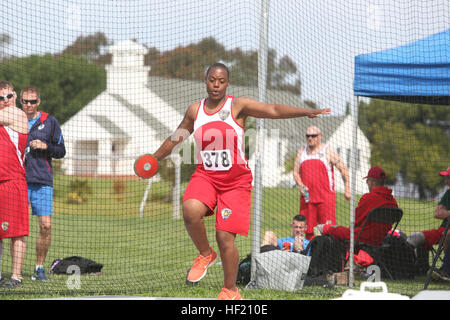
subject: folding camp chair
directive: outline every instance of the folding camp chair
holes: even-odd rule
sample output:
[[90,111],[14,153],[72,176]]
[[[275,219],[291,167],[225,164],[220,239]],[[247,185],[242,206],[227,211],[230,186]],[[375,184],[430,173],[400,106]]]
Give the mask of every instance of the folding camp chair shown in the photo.
[[[355,241],[354,247],[357,254],[361,249],[368,252],[372,257],[380,266],[380,268],[386,272],[392,280],[394,279],[392,275],[386,266],[381,257],[382,242],[377,245],[365,243],[359,240],[369,222],[374,222],[393,225],[392,230],[396,229],[403,215],[403,211],[399,208],[383,207],[378,207],[373,209],[368,213],[366,218],[359,232]],[[387,236],[388,232],[387,230],[386,234]]]
[[437,260],[439,259],[441,254],[443,250],[443,246],[447,233],[450,223],[450,219],[447,219],[446,227],[445,228],[442,236],[439,243],[438,248],[437,248],[435,253],[434,254],[432,265],[431,265],[427,274],[427,276],[424,287],[424,290],[426,290],[430,282],[433,271],[439,271],[436,267]]
[[[431,251],[432,257],[432,262],[437,256],[437,260],[441,263],[443,262],[443,254],[444,250],[440,249],[440,247],[441,240],[444,241],[443,243],[445,243],[445,240],[449,225],[448,227],[448,224],[450,219],[448,219],[446,224],[447,228],[444,227],[443,235],[440,240],[439,242],[437,242],[428,249]],[[439,254],[438,252],[439,249]]]

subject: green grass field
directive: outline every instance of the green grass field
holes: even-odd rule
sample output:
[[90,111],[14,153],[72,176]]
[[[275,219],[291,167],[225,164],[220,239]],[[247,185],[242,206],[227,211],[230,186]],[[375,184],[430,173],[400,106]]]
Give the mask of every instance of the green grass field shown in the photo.
[[[35,243],[38,231],[37,217],[30,217],[30,235],[27,239],[27,250],[23,270],[24,281],[22,288],[13,290],[0,289],[0,299],[19,299],[87,295],[142,295],[147,296],[215,298],[223,285],[222,267],[218,263],[210,268],[207,275],[196,288],[185,285],[185,275],[197,253],[185,230],[183,219],[172,219],[172,205],[164,200],[170,189],[166,183],[154,183],[145,208],[144,217],[139,219],[139,207],[146,185],[146,181],[127,180],[123,199],[119,201],[113,190],[113,181],[109,179],[88,179],[93,191],[88,202],[80,204],[68,204],[66,200],[72,177],[58,176],[55,180],[55,196],[51,246],[44,266],[49,269],[53,260],[76,255],[94,260],[104,265],[101,275],[81,275],[79,289],[74,288],[73,276],[65,275],[50,275],[51,282],[43,283],[32,281],[31,276],[35,261]],[[263,206],[262,233],[270,228],[282,237],[290,234],[289,224],[293,216],[299,212],[298,189],[268,188],[263,190]],[[398,199],[400,207],[404,210],[404,217],[399,227],[405,232],[435,228],[440,224],[431,217],[435,202]],[[306,287],[302,290],[294,293],[271,290],[241,290],[244,299],[284,299],[330,299],[340,297],[348,287],[329,289],[317,287]],[[410,281],[386,281],[390,291],[411,296],[424,289],[425,277],[418,277]],[[338,194],[337,207],[337,222],[341,225],[348,225],[349,203]],[[242,259],[251,251],[251,233],[249,237],[237,236],[237,244]],[[11,265],[8,240],[5,240],[2,268],[4,277],[10,276]],[[208,236],[213,247],[217,250],[215,239],[214,218],[206,218]],[[431,283],[429,289],[448,289],[448,285]],[[359,288],[360,279],[356,278],[355,288]]]

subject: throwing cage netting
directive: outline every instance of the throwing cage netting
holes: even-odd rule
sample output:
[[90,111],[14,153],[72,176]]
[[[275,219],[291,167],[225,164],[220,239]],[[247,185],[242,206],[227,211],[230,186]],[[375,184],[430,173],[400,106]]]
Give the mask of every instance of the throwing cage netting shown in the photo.
[[[195,150],[192,137],[160,164],[159,173],[151,180],[140,180],[134,175],[133,164],[138,155],[154,152],[177,127],[189,105],[207,96],[204,80],[205,69],[214,62],[222,62],[230,68],[228,95],[249,97],[267,102],[303,107],[332,108],[332,114],[314,119],[262,120],[248,119],[246,123],[246,155],[254,177],[252,220],[249,236],[235,237],[241,260],[261,245],[266,231],[271,231],[280,238],[292,236],[291,220],[300,211],[300,192],[292,174],[298,149],[306,145],[305,133],[312,124],[320,128],[323,142],[335,151],[348,170],[352,199],[345,200],[342,173],[334,166],[334,188],[336,192],[336,225],[350,227],[360,197],[368,191],[364,178],[372,166],[381,166],[387,174],[387,183],[404,214],[393,235],[406,239],[413,232],[437,229],[443,221],[432,216],[447,187],[439,173],[449,168],[450,100],[439,84],[448,83],[450,7],[447,0],[425,1],[262,1],[112,1],[26,1],[3,1],[3,17],[0,27],[0,79],[11,82],[18,95],[25,86],[37,87],[42,98],[39,109],[54,115],[61,125],[67,152],[62,160],[53,160],[54,186],[51,243],[44,265],[47,273],[55,260],[73,256],[83,257],[102,264],[101,273],[48,274],[49,282],[31,281],[36,261],[36,244],[40,228],[37,217],[30,214],[30,229],[22,268],[23,286],[13,291],[1,288],[0,296],[7,297],[98,294],[135,294],[181,296],[207,296],[216,294],[223,286],[223,271],[220,261],[211,267],[195,289],[185,285],[186,273],[198,253],[186,231],[182,211],[182,196],[195,166],[193,162]],[[443,38],[391,55],[410,63],[430,54],[443,63],[434,92],[426,99],[413,93],[417,83],[384,83],[377,77],[371,85],[400,91],[396,97],[355,94],[355,57],[398,47],[443,32]],[[351,281],[353,287],[368,279],[385,281],[390,291],[412,296],[424,288],[428,268],[439,241],[413,249],[412,265],[397,253],[394,280],[382,270],[370,275],[363,261],[352,261],[331,272]],[[286,299],[326,299],[340,297],[349,284],[330,285],[330,276],[323,282],[308,282],[303,274],[303,288],[281,295]],[[11,276],[12,264],[8,239],[3,239],[1,269],[4,280]],[[277,290],[243,290],[245,284],[239,283],[243,295],[264,299],[281,297]],[[217,252],[214,217],[204,218],[210,243]],[[432,280],[428,289],[448,289],[448,284]],[[382,67],[366,65],[370,73],[390,74]],[[413,78],[417,75],[414,70],[400,66],[400,73]],[[347,252],[357,253],[357,248],[346,244]]]

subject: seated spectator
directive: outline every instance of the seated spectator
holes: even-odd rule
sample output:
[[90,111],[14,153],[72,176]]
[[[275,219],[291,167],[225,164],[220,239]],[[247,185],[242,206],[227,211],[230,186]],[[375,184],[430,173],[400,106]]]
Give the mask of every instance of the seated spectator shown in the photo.
[[[418,232],[412,232],[408,237],[407,241],[416,248],[423,247],[429,251],[433,245],[438,244],[443,235],[446,224],[449,219],[450,215],[450,189],[447,190],[436,207],[434,211],[434,218],[443,220],[439,228],[435,229],[422,231]],[[440,175],[444,177],[446,185],[450,188],[450,166],[446,171],[440,172]],[[444,241],[444,250],[446,249],[448,241]]]
[[292,236],[283,238],[277,238],[274,232],[270,231],[266,231],[262,242],[262,246],[270,245],[277,248],[285,251],[296,252],[301,252],[308,246],[309,242],[305,237],[305,233],[307,226],[307,222],[304,216],[299,214],[293,217],[293,220],[291,224],[292,232]]
[[[369,189],[369,193],[364,194],[359,201],[357,208],[355,210],[355,228],[354,232],[355,240],[364,223],[367,215],[371,210],[377,207],[398,207],[396,200],[392,195],[392,190],[384,185],[386,177],[386,175],[383,169],[379,167],[372,167],[369,171],[367,176],[365,178]],[[386,234],[392,227],[390,224],[383,224],[375,222],[370,222],[365,226],[364,231],[359,240],[367,244],[377,245],[381,244]],[[350,229],[346,227],[324,224],[316,226],[314,230],[315,235],[329,235],[338,240],[350,240]]]

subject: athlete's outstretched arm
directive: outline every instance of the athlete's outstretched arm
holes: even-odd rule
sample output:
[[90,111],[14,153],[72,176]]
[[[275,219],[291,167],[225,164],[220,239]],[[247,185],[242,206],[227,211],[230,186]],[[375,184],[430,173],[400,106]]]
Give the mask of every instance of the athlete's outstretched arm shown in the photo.
[[251,116],[257,118],[284,119],[289,118],[304,117],[315,118],[323,114],[331,114],[331,108],[323,109],[318,109],[306,108],[290,106],[279,104],[269,104],[260,102],[253,99],[244,97],[239,97],[241,98],[236,98],[235,105],[239,109],[238,113],[239,113],[238,117],[242,117]]

